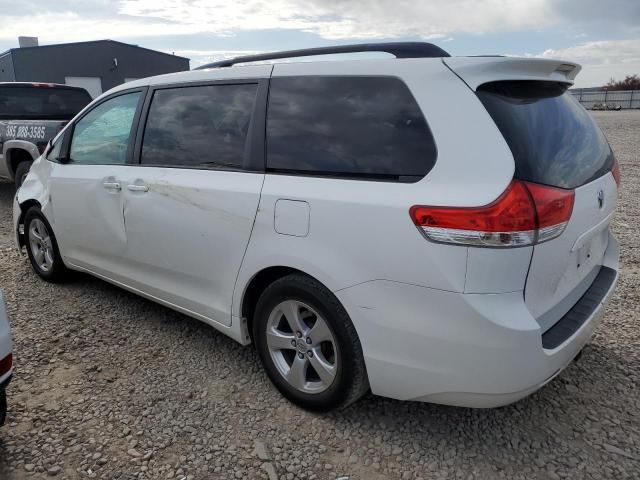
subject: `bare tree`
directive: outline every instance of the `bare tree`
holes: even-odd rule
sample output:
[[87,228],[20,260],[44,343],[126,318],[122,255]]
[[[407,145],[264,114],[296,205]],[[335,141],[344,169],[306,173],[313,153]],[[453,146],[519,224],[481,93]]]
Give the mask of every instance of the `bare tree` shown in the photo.
[[636,74],[631,75],[627,75],[624,80],[616,81],[613,77],[603,88],[606,90],[640,90],[640,77]]

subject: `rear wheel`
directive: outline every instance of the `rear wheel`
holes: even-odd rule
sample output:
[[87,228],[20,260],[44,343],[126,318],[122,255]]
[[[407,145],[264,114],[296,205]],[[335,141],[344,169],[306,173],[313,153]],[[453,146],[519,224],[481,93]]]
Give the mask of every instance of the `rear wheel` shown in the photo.
[[303,274],[292,274],[276,281],[263,292],[257,304],[254,322],[254,340],[261,360],[272,382],[287,399],[304,408],[319,411],[325,411],[351,404],[363,395],[368,389],[368,384],[361,346],[354,327],[346,312],[335,296],[320,283]]
[[15,172],[15,182],[16,188],[20,188],[29,172],[30,167],[32,162],[26,161],[21,161],[17,166]]
[[68,271],[65,266],[60,255],[57,243],[51,227],[46,219],[42,214],[39,208],[34,206],[27,211],[24,222],[24,232],[28,257],[35,272],[43,279],[50,282],[56,282],[61,280],[67,275]]

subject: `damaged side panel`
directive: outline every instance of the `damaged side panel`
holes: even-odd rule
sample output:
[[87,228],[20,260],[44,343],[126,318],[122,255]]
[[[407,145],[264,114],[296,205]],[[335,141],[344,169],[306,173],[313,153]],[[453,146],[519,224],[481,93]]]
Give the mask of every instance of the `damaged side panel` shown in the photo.
[[29,174],[19,190],[17,192],[14,201],[13,213],[14,231],[16,235],[16,240],[19,250],[24,245],[23,228],[22,221],[27,209],[32,205],[38,205],[50,224],[54,225],[55,221],[50,200],[50,194],[47,188],[51,174],[53,164],[40,157],[32,164]]

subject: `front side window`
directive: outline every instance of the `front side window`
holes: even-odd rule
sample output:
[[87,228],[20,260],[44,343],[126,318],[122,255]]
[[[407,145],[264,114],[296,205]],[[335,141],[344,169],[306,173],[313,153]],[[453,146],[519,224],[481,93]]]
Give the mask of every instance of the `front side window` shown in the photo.
[[408,88],[400,79],[391,77],[357,77],[305,76],[273,78],[270,85],[267,125],[267,166],[270,171],[291,172],[352,178],[413,182],[425,176],[432,168],[436,159],[435,143],[422,112]]
[[70,152],[70,163],[79,164],[125,164],[127,159],[127,152],[133,121],[141,94],[140,92],[134,92],[112,98],[100,104],[79,120],[74,128]]
[[142,146],[141,163],[146,165],[230,168],[239,168],[243,166],[247,138],[257,93],[258,84],[238,84],[236,85],[214,85],[185,87],[157,90],[154,94],[149,110]]

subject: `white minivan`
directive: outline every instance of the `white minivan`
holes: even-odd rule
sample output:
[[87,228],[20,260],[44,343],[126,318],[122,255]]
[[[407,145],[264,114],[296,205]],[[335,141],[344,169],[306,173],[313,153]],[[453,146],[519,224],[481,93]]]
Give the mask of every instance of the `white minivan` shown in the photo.
[[[567,91],[581,67],[569,62],[535,58],[451,57],[434,44],[391,43],[324,48],[245,57],[209,65],[201,69],[129,82],[103,94],[76,116],[35,163],[15,199],[14,225],[19,248],[25,247],[35,272],[46,280],[58,281],[70,270],[84,271],[203,321],[243,344],[253,343],[272,382],[290,400],[308,409],[326,410],[350,404],[368,391],[388,397],[474,407],[500,406],[521,399],[551,380],[578,355],[598,324],[618,277],[618,244],[608,229],[616,206],[619,169],[608,143],[590,115]],[[252,64],[284,58],[378,50],[396,58]]]

